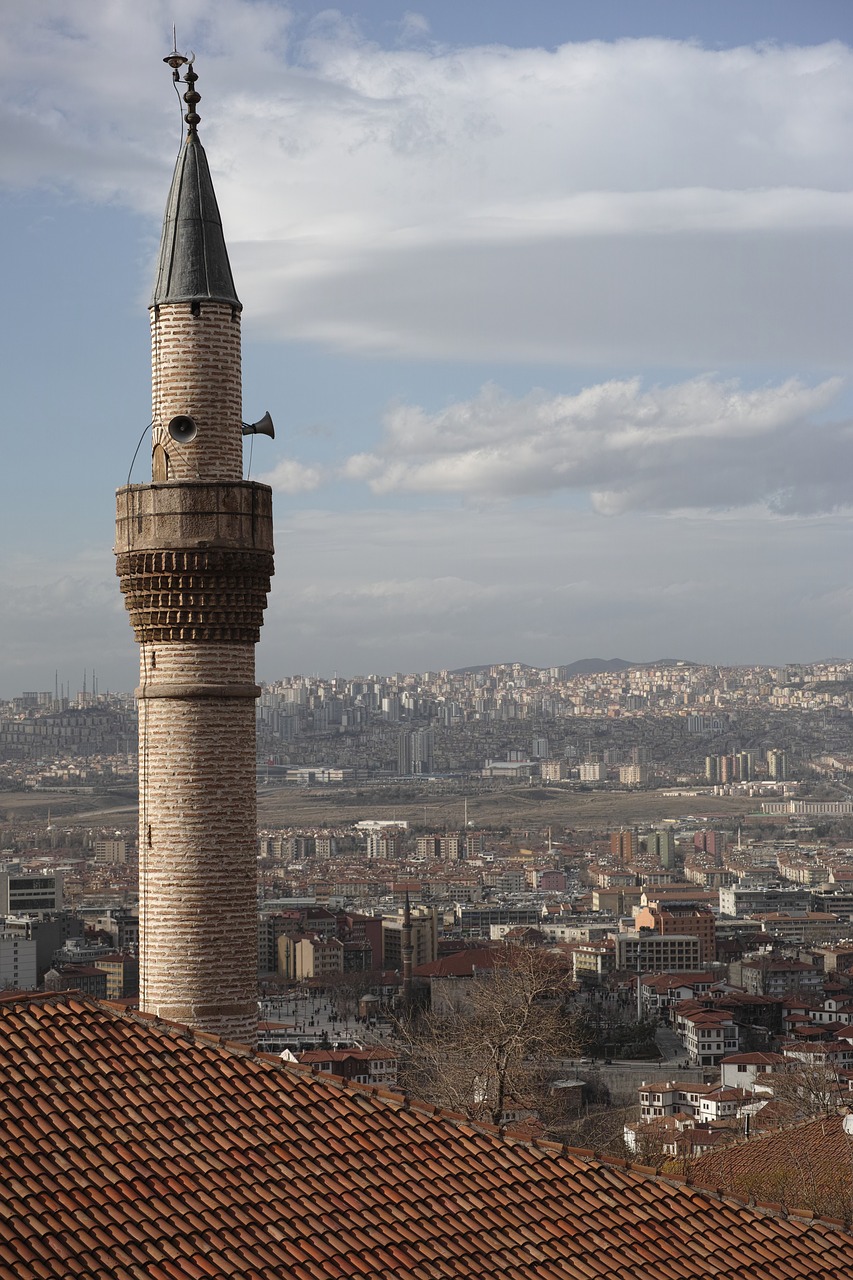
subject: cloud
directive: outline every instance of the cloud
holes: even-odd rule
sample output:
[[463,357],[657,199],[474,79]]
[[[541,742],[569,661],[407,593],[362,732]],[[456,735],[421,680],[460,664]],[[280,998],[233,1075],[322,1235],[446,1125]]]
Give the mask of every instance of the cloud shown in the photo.
[[281,460],[272,471],[260,477],[262,482],[270,485],[274,490],[291,495],[313,491],[319,486],[322,480],[322,473],[319,468],[305,465],[294,459],[285,459]]
[[62,683],[71,683],[73,691],[82,686],[83,669],[98,669],[100,689],[132,688],[135,682],[135,645],[108,551],[86,551],[63,559],[54,552],[48,559],[34,554],[7,555],[4,562],[0,591],[4,604],[0,616],[0,646],[7,697],[20,692],[22,688],[46,690],[53,688],[56,670]]
[[[259,675],[267,681],[297,671],[335,672],[414,671],[507,659],[550,665],[588,656],[620,656],[649,660],[665,655],[728,663],[807,661],[848,652],[853,618],[853,594],[843,584],[849,578],[849,518],[840,516],[784,517],[747,513],[668,515],[629,511],[616,524],[545,498],[520,510],[506,504],[426,510],[383,507],[357,513],[326,508],[291,513],[279,503],[276,527],[276,575],[258,651]],[[100,687],[131,690],[137,682],[137,655],[108,552],[57,561],[56,553],[8,561],[3,576],[2,648],[6,657],[4,695],[52,687],[56,667],[61,681],[82,686],[82,670],[96,665]]]
[[[258,0],[183,0],[178,38],[197,52],[202,122],[247,319],[268,337],[310,341],[338,349],[422,357],[634,363],[644,360],[711,367],[753,359],[846,368],[853,275],[853,202],[847,177],[853,141],[853,52],[844,44],[716,50],[662,38],[567,44],[553,50],[496,46],[444,48],[427,41],[424,16],[412,12],[388,28],[395,47],[381,48],[331,11],[307,27],[284,5]],[[63,0],[21,7],[0,35],[0,114],[4,183],[19,187],[46,184],[160,215],[178,123],[176,104],[155,72],[173,13],[163,0],[78,0],[71,13]],[[109,69],[121,53],[121,103]]]
[[429,510],[384,508],[352,513],[326,509],[293,513],[276,529],[277,573],[259,651],[260,677],[270,680],[287,671],[414,671],[509,659],[549,665],[588,656],[622,656],[648,660],[666,655],[730,663],[802,661],[848,652],[853,615],[851,592],[837,588],[848,576],[849,519],[840,516],[784,517],[747,513],[668,515],[630,511],[615,525],[544,498],[520,511],[504,505]]
[[815,422],[840,394],[841,382],[836,377],[810,388],[794,378],[776,386],[744,391],[738,383],[705,376],[672,386],[643,389],[640,379],[595,384],[575,395],[550,396],[538,391],[518,399],[489,384],[475,398],[429,414],[416,405],[398,404],[386,413],[384,438],[378,452],[351,455],[342,469],[348,479],[368,482],[374,493],[402,492],[454,494],[465,497],[512,497],[566,490],[588,493],[596,510],[611,515],[633,510],[723,509],[761,505],[782,513],[812,513],[851,505],[848,479],[853,463],[853,424]]
[[421,39],[429,35],[431,29],[429,21],[424,14],[413,11],[406,11],[400,21],[400,42],[405,43]]

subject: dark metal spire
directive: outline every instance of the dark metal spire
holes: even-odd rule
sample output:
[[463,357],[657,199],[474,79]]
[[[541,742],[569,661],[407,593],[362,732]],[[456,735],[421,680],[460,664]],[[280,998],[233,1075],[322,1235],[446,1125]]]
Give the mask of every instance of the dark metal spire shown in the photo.
[[[240,306],[233,280],[220,216],[206,155],[196,130],[200,118],[195,108],[201,97],[194,87],[197,77],[190,60],[185,77],[188,88],[183,96],[188,108],[184,117],[188,126],[188,132],[177,160],[165,212],[152,305],[209,300]],[[179,79],[179,66],[186,61],[181,55],[173,54],[164,59],[172,68],[175,81]]]

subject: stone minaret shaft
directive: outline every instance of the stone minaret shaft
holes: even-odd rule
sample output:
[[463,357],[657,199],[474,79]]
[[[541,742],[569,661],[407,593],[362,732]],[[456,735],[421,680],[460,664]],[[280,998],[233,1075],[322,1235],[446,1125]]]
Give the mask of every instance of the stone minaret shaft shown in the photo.
[[197,135],[193,64],[186,73],[189,131],[178,159],[166,209],[151,315],[153,390],[152,484],[123,487],[117,494],[117,570],[140,650],[139,729],[140,1004],[143,1011],[251,1044],[257,1036],[257,943],[254,656],[273,567],[271,489],[242,479],[242,432],[240,314],[206,156]]

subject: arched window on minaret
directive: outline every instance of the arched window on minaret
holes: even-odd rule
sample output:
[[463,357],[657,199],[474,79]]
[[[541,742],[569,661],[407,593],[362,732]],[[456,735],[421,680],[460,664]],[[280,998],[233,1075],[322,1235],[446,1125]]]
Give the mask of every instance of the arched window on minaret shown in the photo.
[[158,443],[154,446],[152,458],[152,481],[155,483],[164,483],[168,481],[169,477],[169,456],[161,443]]

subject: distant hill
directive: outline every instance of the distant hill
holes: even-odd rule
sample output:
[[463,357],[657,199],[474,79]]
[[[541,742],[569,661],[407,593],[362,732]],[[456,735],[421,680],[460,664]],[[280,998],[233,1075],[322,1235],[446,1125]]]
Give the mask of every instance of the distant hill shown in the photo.
[[[551,663],[546,666],[558,666],[569,675],[615,672],[632,668],[662,667],[680,665],[692,666],[696,664],[683,660],[672,658],[644,661],[633,661],[616,658],[607,659],[597,658],[586,658],[567,664]],[[517,665],[526,669],[533,669],[531,664],[520,663],[516,664],[508,663],[490,663],[468,666],[451,671],[450,674],[456,675],[473,674],[487,670],[496,665]]]
[[669,658],[638,662],[616,658],[608,659],[589,658],[580,660],[567,665],[563,668],[570,674],[578,674],[619,671],[631,668],[653,668],[680,665],[696,665],[679,659]]

